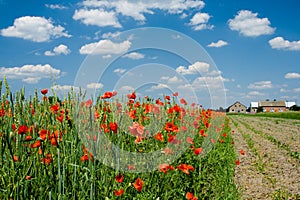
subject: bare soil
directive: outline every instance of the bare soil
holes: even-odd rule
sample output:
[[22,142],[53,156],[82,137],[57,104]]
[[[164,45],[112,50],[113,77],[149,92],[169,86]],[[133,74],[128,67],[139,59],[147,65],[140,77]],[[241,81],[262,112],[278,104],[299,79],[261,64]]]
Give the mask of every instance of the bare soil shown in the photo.
[[[234,116],[230,116],[231,122],[231,127],[234,132],[233,137],[234,137],[235,149],[240,161],[240,165],[236,167],[235,176],[235,181],[242,195],[242,199],[296,199],[300,198],[300,158],[291,157],[291,152],[300,152],[300,124],[298,119],[298,121],[256,117]],[[269,139],[265,136],[270,136],[275,139],[277,143]],[[240,150],[245,150],[245,155],[240,154]],[[278,145],[278,140],[282,146]]]

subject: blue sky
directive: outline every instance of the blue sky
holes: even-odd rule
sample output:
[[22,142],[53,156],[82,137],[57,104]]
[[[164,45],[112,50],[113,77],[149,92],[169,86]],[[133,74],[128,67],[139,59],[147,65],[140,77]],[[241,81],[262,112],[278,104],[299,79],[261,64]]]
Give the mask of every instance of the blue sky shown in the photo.
[[97,94],[109,90],[116,90],[120,95],[135,91],[140,96],[159,96],[163,94],[171,94],[176,91],[190,102],[194,101],[207,107],[218,108],[219,106],[226,107],[238,100],[249,107],[250,102],[267,99],[278,99],[300,102],[300,27],[297,21],[300,17],[300,2],[296,0],[278,1],[271,0],[261,1],[257,0],[247,1],[225,0],[193,1],[175,0],[171,1],[161,0],[138,1],[132,0],[109,1],[103,0],[70,1],[0,0],[0,78],[7,77],[13,92],[25,86],[27,96],[33,93],[34,89],[52,88],[58,95],[62,95],[72,87],[76,90],[80,87],[88,90],[88,95]]

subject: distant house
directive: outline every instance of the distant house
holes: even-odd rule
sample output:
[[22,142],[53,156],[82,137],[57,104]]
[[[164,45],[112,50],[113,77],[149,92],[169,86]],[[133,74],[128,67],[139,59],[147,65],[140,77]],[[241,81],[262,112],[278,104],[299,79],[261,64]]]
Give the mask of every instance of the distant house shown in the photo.
[[282,112],[286,111],[286,102],[284,101],[279,101],[273,100],[275,101],[258,101],[258,107],[264,112]]
[[228,107],[227,112],[232,113],[246,113],[247,107],[239,102],[238,101],[236,102],[230,106]]
[[289,110],[290,110],[291,107],[296,105],[296,102],[285,101],[287,102],[285,102],[286,106],[286,109]]
[[258,102],[251,102],[250,105],[250,112],[252,113],[256,113],[258,108]]

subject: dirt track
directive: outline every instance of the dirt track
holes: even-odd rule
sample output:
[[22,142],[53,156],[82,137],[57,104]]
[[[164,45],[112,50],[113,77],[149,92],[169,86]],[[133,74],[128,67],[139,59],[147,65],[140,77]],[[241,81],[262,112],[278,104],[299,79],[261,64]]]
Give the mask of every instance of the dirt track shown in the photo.
[[[242,194],[242,199],[300,199],[300,121],[298,120],[277,119],[271,118],[235,116],[230,116],[231,122],[231,127],[234,132],[233,136],[235,141],[235,147],[237,155],[239,155],[240,165],[236,167],[235,180],[238,187]],[[245,150],[245,155],[240,154],[240,150]]]

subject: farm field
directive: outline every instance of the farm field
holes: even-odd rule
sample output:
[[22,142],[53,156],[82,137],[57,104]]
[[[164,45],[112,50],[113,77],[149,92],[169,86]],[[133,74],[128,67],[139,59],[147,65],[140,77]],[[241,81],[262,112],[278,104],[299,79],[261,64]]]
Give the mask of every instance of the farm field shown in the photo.
[[235,169],[235,179],[238,189],[241,193],[243,199],[300,199],[300,121],[292,119],[256,116],[236,115],[230,115],[230,126],[234,132],[233,136],[235,143],[236,153],[240,149],[244,149],[243,155],[239,154],[240,165]]
[[106,92],[95,100],[81,100],[82,96],[69,93],[68,97],[59,101],[56,97],[47,97],[48,89],[42,89],[29,98],[25,98],[23,90],[14,94],[10,93],[8,85],[5,81],[5,90],[2,90],[0,114],[0,199],[194,199],[240,199],[234,180],[234,171],[238,162],[233,146],[233,140],[228,118],[222,113],[216,113],[193,104],[189,104],[175,93],[161,99],[137,98],[135,93],[130,93],[121,101],[115,97],[116,92]]
[[5,90],[0,90],[1,99],[0,118],[0,199],[193,199],[299,199],[300,191],[300,120],[238,115],[224,115],[187,102],[176,93],[155,100],[148,97],[138,98],[134,92],[129,94],[120,101],[116,96],[116,92],[106,92],[93,101],[92,99],[84,100],[82,94],[69,93],[62,101],[53,96],[47,96],[48,89],[39,90],[29,98],[25,98],[23,89],[15,94],[9,93],[9,85],[5,82]]

